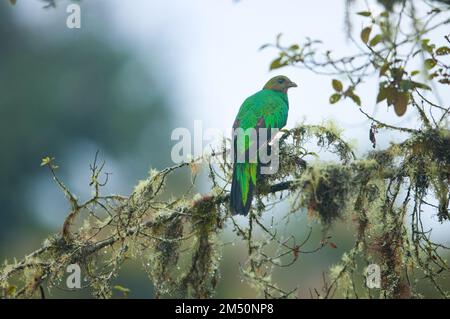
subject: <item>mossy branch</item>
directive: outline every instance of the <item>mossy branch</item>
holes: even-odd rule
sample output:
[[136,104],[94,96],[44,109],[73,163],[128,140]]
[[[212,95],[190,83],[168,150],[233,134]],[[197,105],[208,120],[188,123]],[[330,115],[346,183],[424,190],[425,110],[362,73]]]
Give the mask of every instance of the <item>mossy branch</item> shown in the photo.
[[[277,268],[283,269],[297,263],[299,255],[312,253],[329,245],[330,236],[325,236],[317,248],[309,251],[302,248],[311,236],[300,244],[295,234],[283,234],[288,240],[282,240],[276,229],[282,219],[271,221],[269,225],[261,218],[264,212],[272,208],[275,196],[289,198],[291,207],[286,216],[307,211],[311,217],[322,221],[325,230],[337,220],[356,220],[358,238],[353,251],[345,255],[343,268],[330,273],[332,280],[322,297],[330,297],[343,289],[349,293],[347,284],[356,271],[357,260],[362,254],[367,261],[378,261],[383,267],[385,297],[404,297],[406,285],[410,296],[414,293],[413,285],[405,284],[402,265],[407,260],[423,268],[441,293],[446,297],[446,292],[439,286],[436,276],[449,270],[444,258],[437,253],[444,246],[432,242],[418,221],[421,217],[420,205],[426,205],[424,198],[428,188],[434,188],[440,203],[435,209],[443,221],[449,218],[448,209],[443,207],[448,201],[448,180],[442,180],[442,176],[449,176],[450,154],[446,146],[450,141],[450,133],[442,129],[411,131],[408,139],[383,151],[370,152],[364,159],[356,159],[350,146],[341,139],[339,130],[332,125],[301,125],[284,133],[280,146],[281,168],[276,174],[267,178],[258,186],[256,203],[251,212],[249,227],[243,227],[229,214],[227,183],[213,182],[219,179],[229,180],[231,171],[229,163],[223,162],[213,163],[218,158],[226,158],[227,150],[223,149],[201,159],[209,169],[213,188],[208,195],[194,195],[191,187],[180,197],[167,199],[163,192],[167,177],[177,171],[190,167],[193,174],[197,174],[199,161],[184,163],[159,171],[151,171],[149,177],[138,184],[129,196],[102,196],[100,190],[106,183],[99,181],[104,165],[97,165],[98,153],[91,168],[91,186],[94,190],[92,198],[81,204],[58,177],[53,159],[43,161],[71,204],[71,210],[60,233],[52,236],[44,242],[43,246],[20,261],[5,264],[0,275],[0,285],[3,289],[3,298],[41,296],[43,288],[58,287],[68,265],[75,263],[84,266],[88,280],[87,285],[96,297],[109,298],[112,294],[111,282],[126,259],[141,260],[153,283],[157,297],[169,296],[207,298],[213,296],[219,281],[220,233],[230,221],[238,238],[248,242],[249,252],[247,264],[241,265],[242,276],[266,298],[294,296],[297,289],[284,290],[271,280],[271,273]],[[312,141],[324,151],[335,153],[339,161],[326,163],[312,160],[316,153],[307,150]],[[410,199],[416,204],[412,209],[415,218],[409,228],[405,217]],[[405,183],[409,190],[401,206],[395,204]],[[190,260],[187,267],[177,269],[181,261]],[[272,244],[279,247],[274,255],[269,248]],[[354,296],[363,294],[355,287]],[[436,275],[436,266],[442,271]],[[290,261],[280,262],[287,257]]]

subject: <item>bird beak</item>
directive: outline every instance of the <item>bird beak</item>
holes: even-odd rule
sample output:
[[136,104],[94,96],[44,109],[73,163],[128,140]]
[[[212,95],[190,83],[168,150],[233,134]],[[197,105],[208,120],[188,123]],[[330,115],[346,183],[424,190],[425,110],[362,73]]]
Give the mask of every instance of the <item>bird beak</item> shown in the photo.
[[296,83],[292,82],[289,84],[289,87],[298,87],[298,85]]

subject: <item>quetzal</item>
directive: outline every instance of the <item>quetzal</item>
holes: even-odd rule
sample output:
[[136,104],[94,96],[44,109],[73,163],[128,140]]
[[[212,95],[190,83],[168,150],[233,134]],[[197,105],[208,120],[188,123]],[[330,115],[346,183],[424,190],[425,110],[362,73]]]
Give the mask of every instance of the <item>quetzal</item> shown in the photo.
[[[258,128],[266,128],[269,133],[271,128],[280,129],[286,125],[289,109],[287,92],[289,88],[298,86],[285,76],[276,76],[269,80],[265,85],[262,90],[247,98],[241,106],[233,125],[233,145],[234,163],[230,199],[230,205],[233,214],[238,214],[247,215],[250,209],[253,196],[253,192],[259,175],[260,166],[259,157],[254,160],[250,160],[248,155],[251,143],[257,143],[257,148],[260,148],[258,141],[252,141],[252,138],[246,137],[245,134],[236,134],[236,132],[253,128],[258,132]],[[238,160],[236,160],[238,156],[247,153]],[[267,136],[265,141],[270,141],[271,137]],[[259,140],[259,133],[255,138]],[[243,130],[236,130],[239,128]]]

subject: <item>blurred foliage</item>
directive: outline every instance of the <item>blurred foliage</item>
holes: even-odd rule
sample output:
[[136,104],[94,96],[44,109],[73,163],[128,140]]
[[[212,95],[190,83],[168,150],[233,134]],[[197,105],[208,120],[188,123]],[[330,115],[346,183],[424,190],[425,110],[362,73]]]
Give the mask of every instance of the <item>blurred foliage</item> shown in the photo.
[[[0,219],[0,251],[4,250],[4,245],[33,223],[33,203],[28,203],[27,186],[34,177],[40,174],[39,160],[48,154],[53,154],[59,158],[71,155],[73,146],[92,142],[98,148],[117,160],[133,158],[133,165],[127,168],[125,176],[129,178],[135,177],[146,171],[150,165],[162,167],[169,159],[169,146],[164,142],[170,134],[171,112],[163,89],[166,76],[158,74],[150,74],[146,71],[151,67],[138,61],[124,48],[118,49],[102,39],[100,33],[70,33],[54,40],[52,27],[33,30],[19,23],[19,19],[13,17],[14,9],[6,7],[0,10],[0,40],[2,48],[0,52],[0,141],[3,151],[0,161]],[[148,148],[142,150],[141,140],[148,140]],[[155,152],[151,149],[168,150]]]

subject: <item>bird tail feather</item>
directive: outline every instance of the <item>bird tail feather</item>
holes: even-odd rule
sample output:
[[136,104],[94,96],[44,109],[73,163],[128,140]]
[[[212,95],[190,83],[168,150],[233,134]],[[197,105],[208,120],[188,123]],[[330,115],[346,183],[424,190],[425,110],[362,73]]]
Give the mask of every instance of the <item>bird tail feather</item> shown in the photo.
[[[252,181],[252,176],[249,176],[248,171],[249,171],[247,166],[257,165],[258,164],[240,163],[235,163],[233,170],[232,184],[231,186],[230,203],[232,214],[234,215],[238,214],[246,216],[250,209],[253,197],[254,187],[255,181]],[[247,174],[244,172],[247,171]]]

